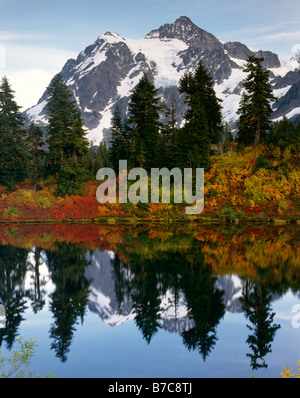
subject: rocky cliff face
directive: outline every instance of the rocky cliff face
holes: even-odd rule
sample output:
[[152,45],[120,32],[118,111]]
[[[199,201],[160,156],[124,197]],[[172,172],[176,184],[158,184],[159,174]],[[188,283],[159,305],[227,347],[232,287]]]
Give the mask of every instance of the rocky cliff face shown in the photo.
[[[249,56],[256,55],[264,58],[264,65],[270,72],[270,81],[279,100],[274,106],[274,120],[286,115],[292,119],[300,115],[298,91],[300,80],[298,60],[281,61],[275,53],[267,51],[255,51],[238,42],[223,43],[210,33],[198,27],[188,17],[180,17],[172,24],[166,24],[146,35],[144,39],[137,40],[127,39],[117,34],[108,32],[101,36],[78,55],[77,59],[68,59],[61,72],[63,77],[80,109],[90,140],[97,144],[103,139],[109,141],[109,131],[114,110],[117,103],[122,112],[126,114],[129,99],[133,89],[145,72],[156,86],[162,99],[166,104],[170,104],[172,94],[176,98],[178,110],[177,119],[180,125],[184,112],[184,97],[178,94],[177,87],[180,77],[186,72],[193,71],[201,59],[214,79],[216,93],[223,102],[223,112],[224,120],[233,126],[237,119],[236,111],[239,104],[243,80],[245,76],[243,69]],[[47,110],[46,105],[47,93],[46,91],[37,104],[24,113],[27,122],[34,122],[42,126],[47,125]]]

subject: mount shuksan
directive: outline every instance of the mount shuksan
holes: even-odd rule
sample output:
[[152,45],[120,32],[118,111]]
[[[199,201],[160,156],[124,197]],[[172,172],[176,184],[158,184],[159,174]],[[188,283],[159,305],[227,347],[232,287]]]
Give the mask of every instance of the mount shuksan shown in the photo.
[[[159,95],[164,103],[170,105],[172,96],[176,101],[178,112],[176,116],[178,123],[182,122],[185,110],[184,97],[178,93],[178,81],[185,72],[193,72],[201,59],[214,80],[216,95],[222,100],[223,120],[233,128],[237,120],[237,112],[243,87],[242,83],[246,76],[243,70],[250,55],[264,57],[264,67],[269,70],[271,83],[274,94],[279,100],[273,104],[272,120],[277,120],[285,116],[296,122],[300,121],[300,83],[299,64],[296,59],[280,60],[277,54],[268,51],[254,50],[239,42],[221,42],[212,34],[198,27],[188,17],[181,17],[171,24],[166,24],[150,32],[142,39],[137,40],[125,38],[116,33],[107,32],[97,38],[95,42],[80,52],[76,59],[69,59],[60,72],[65,83],[71,92],[81,112],[88,138],[96,146],[103,139],[109,143],[111,122],[116,103],[125,116],[132,91],[145,72],[159,90]],[[37,104],[23,112],[27,123],[33,122],[42,127],[47,124],[47,91],[45,91]]]

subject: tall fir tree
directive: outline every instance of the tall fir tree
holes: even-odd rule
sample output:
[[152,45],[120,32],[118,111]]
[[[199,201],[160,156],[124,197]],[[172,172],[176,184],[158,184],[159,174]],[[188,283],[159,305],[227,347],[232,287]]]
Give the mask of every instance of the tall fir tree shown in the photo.
[[158,167],[157,153],[158,149],[159,137],[161,127],[160,116],[160,99],[158,96],[158,91],[148,78],[145,73],[134,89],[129,104],[129,115],[128,120],[130,127],[130,141],[131,145],[130,150],[130,159],[132,167],[141,166],[149,171],[153,167]]
[[222,136],[223,127],[222,126],[222,118],[220,101],[216,96],[213,86],[213,80],[202,63],[200,62],[194,73],[187,73],[179,80],[179,91],[181,94],[185,93],[186,97],[185,101],[187,105],[187,110],[185,114],[185,123],[180,133],[182,143],[181,158],[181,166],[185,167],[200,168],[208,169],[210,162],[210,157],[211,143],[219,142]]
[[84,130],[80,112],[72,98],[72,96],[64,82],[60,73],[54,77],[48,89],[49,98],[47,105],[49,117],[49,121],[47,131],[47,140],[49,151],[49,155],[47,165],[49,175],[56,176],[58,185],[57,194],[62,195],[78,193],[84,181],[90,177],[89,172],[90,153],[89,148],[89,143],[86,136],[86,131]]
[[194,103],[201,103],[207,124],[207,128],[210,141],[212,144],[219,143],[222,138],[223,129],[222,120],[222,111],[221,100],[216,95],[214,88],[214,82],[211,76],[201,61],[200,61],[194,73],[187,73],[180,79],[179,86],[179,93],[187,93],[186,102],[189,107],[186,116],[187,121],[192,116]]
[[238,127],[237,142],[245,146],[254,145],[252,146],[257,147],[259,143],[271,126],[271,123],[269,119],[272,113],[272,109],[271,102],[276,100],[276,98],[273,94],[271,85],[269,81],[269,72],[263,69],[262,63],[264,59],[259,57],[250,56],[247,61],[247,65],[243,72],[248,74],[244,84],[245,91],[243,92],[239,108],[237,112],[239,116]]
[[17,104],[14,98],[14,93],[8,80],[7,77],[3,77],[0,86],[0,185],[12,188],[18,183],[22,182],[27,176],[27,157],[24,137],[25,135],[25,131],[23,127],[24,120],[20,112],[20,108]]

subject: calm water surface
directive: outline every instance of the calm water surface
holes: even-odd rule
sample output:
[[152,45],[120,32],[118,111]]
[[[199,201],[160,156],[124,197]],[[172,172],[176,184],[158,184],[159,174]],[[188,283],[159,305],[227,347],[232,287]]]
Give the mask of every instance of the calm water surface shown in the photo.
[[6,324],[0,331],[1,350],[8,356],[16,345],[17,336],[36,339],[35,353],[30,367],[34,372],[46,374],[50,371],[59,377],[106,378],[161,378],[260,377],[279,377],[283,367],[287,364],[297,372],[297,362],[300,358],[300,318],[300,305],[300,259],[299,226],[268,227],[262,226],[178,226],[174,229],[169,226],[137,227],[85,225],[33,225],[27,226],[10,225],[0,228],[0,299],[5,308]]

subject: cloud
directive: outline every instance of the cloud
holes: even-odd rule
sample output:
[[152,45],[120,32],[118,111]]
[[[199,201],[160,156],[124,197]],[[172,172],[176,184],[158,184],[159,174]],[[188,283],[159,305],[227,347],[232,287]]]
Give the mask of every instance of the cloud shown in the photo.
[[296,31],[288,32],[281,32],[273,33],[266,35],[264,35],[260,36],[261,40],[266,41],[264,42],[270,41],[272,42],[277,41],[284,42],[299,41],[300,39],[300,30]]
[[39,46],[18,44],[10,44],[4,44],[6,55],[6,64],[8,70],[35,68],[42,68],[48,70],[56,70],[66,62],[69,58],[73,58],[77,56],[77,53],[70,51],[56,48]]
[[41,97],[45,90],[48,86],[53,76],[52,74],[44,70],[38,69],[33,70],[13,72],[6,74],[11,86],[15,93],[15,99],[17,103],[21,108],[21,112],[25,110],[36,104]]
[[0,44],[0,76],[7,76],[12,87],[15,92],[15,98],[18,104],[24,110],[36,104],[49,84],[53,76],[60,71],[68,59],[77,57],[77,53],[56,48],[16,43],[5,42],[7,44]]

